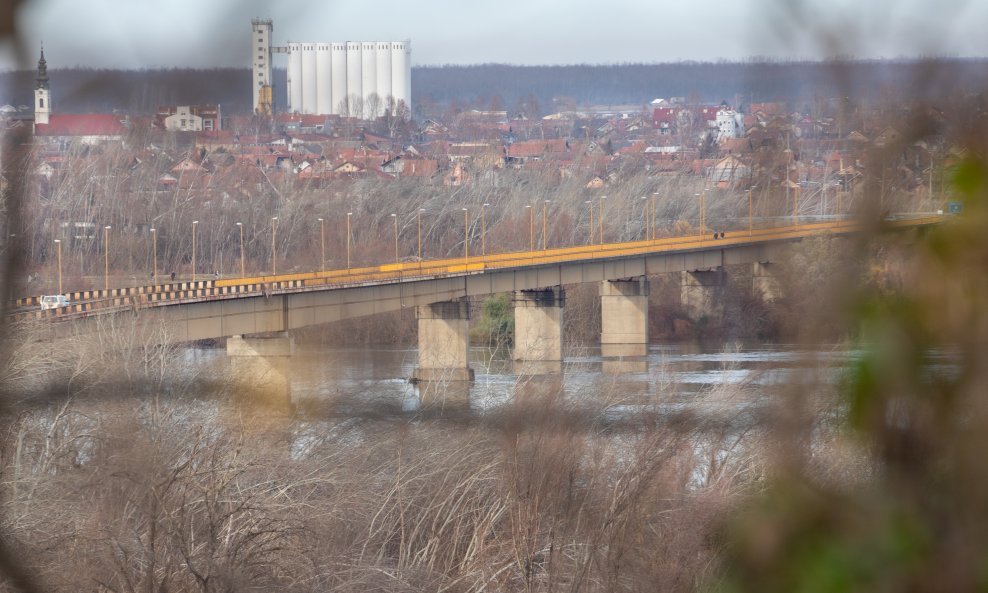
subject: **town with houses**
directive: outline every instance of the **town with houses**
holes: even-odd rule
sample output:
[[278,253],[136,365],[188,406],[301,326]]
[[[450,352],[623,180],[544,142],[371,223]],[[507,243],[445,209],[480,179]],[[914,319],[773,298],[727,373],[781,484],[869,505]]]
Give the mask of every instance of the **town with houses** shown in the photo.
[[[500,172],[515,170],[559,180],[578,179],[589,188],[603,188],[631,170],[654,176],[694,176],[720,188],[747,188],[767,177],[777,186],[819,187],[828,183],[846,192],[860,176],[861,150],[898,141],[899,131],[861,113],[849,113],[841,100],[825,101],[815,113],[802,113],[782,101],[740,104],[691,102],[679,97],[657,98],[644,105],[587,107],[534,116],[501,110],[463,109],[412,122],[406,114],[386,114],[372,121],[338,115],[279,113],[268,116],[226,113],[220,105],[164,105],[152,116],[111,113],[70,114],[57,112],[57,97],[48,97],[48,77],[42,53],[33,114],[9,105],[0,107],[5,127],[30,126],[39,157],[34,173],[56,183],[66,159],[95,158],[111,147],[130,153],[134,168],[163,159],[171,163],[157,178],[158,190],[181,189],[221,193],[229,199],[249,199],[255,189],[303,181],[316,188],[368,177],[386,180],[413,178],[430,185],[463,186],[479,183],[496,185]],[[899,172],[913,188],[929,181],[923,172],[930,167],[932,147],[913,145]]]

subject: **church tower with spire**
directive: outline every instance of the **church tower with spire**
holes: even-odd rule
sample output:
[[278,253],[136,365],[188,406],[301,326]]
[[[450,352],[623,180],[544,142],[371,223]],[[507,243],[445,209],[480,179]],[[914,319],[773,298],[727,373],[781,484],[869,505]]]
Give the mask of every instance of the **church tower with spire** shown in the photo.
[[48,125],[51,112],[51,102],[49,86],[49,81],[47,73],[47,64],[44,55],[43,47],[42,45],[40,57],[38,64],[38,75],[36,79],[36,87],[34,92],[35,98],[35,114],[34,121],[35,125],[42,124]]

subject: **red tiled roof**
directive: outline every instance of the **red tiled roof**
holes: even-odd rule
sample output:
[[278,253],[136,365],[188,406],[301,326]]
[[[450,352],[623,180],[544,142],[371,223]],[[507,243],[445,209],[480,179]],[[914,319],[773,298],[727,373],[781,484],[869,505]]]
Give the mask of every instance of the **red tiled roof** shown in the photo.
[[35,134],[41,136],[121,136],[127,131],[118,116],[110,114],[54,114],[50,116],[48,124],[39,124],[35,126]]

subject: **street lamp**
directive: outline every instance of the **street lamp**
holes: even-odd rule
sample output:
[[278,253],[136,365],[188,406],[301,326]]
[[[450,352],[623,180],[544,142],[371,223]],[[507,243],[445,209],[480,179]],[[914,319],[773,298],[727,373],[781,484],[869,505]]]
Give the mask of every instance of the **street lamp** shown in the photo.
[[347,232],[346,243],[347,265],[347,270],[349,271],[351,267],[351,222],[352,212],[347,212]]
[[752,236],[752,225],[753,209],[752,194],[754,187],[753,186],[748,189],[748,231],[749,237]]
[[320,225],[320,249],[321,253],[320,266],[320,271],[325,273],[325,251],[324,228],[324,219],[320,217],[317,219]]
[[543,211],[543,217],[542,241],[543,245],[542,246],[544,252],[547,248],[547,207],[551,200],[544,200]]
[[486,255],[486,225],[485,216],[486,208],[491,205],[488,203],[484,203],[482,206],[482,255]]
[[243,224],[242,222],[238,222],[235,224],[239,227],[240,243],[240,252],[241,274],[241,278],[244,279],[245,277],[245,264],[244,247]]
[[588,230],[588,240],[587,244],[591,245],[593,242],[594,227],[592,201],[587,199],[585,202],[588,206],[589,217]]
[[195,283],[196,279],[196,235],[197,225],[199,221],[196,220],[192,222],[192,282]]
[[272,258],[272,274],[273,276],[277,275],[276,268],[276,224],[278,220],[278,217],[271,217],[272,228],[272,240],[271,244]]
[[398,234],[397,217],[396,213],[392,213],[391,216],[393,220],[394,234],[395,258],[395,262],[397,263],[399,262],[398,249]]
[[425,208],[419,208],[417,215],[418,237],[418,258],[421,263],[422,257],[422,243],[421,220],[421,216],[424,211],[425,213]]
[[468,260],[469,254],[469,236],[468,213],[468,208],[462,208],[464,215],[465,232],[464,239],[464,247],[465,261]]
[[653,192],[651,196],[652,197],[650,207],[651,212],[650,231],[650,240],[654,242],[656,235],[656,228],[655,204],[656,200],[657,192]]
[[603,228],[604,210],[604,202],[607,198],[606,194],[600,196],[599,215],[599,233],[600,245],[603,246],[604,242]]
[[153,256],[152,261],[153,265],[152,276],[153,284],[157,285],[157,270],[156,266],[157,256],[157,239],[156,228],[149,228],[150,232],[152,236],[152,240]]
[[529,251],[534,251],[534,218],[533,210],[531,205],[526,205],[525,208],[528,209],[530,217],[530,234]]
[[54,242],[57,248],[57,254],[58,276],[57,274],[58,282],[58,294],[62,295],[62,278],[61,255],[61,239],[55,239]]
[[648,200],[647,196],[642,196],[641,199],[643,206],[643,221],[644,229],[643,228],[644,240],[648,240],[649,238],[648,228],[649,216],[649,207]]
[[704,234],[705,221],[704,218],[704,205],[705,189],[701,193],[697,193],[694,195],[700,198],[700,208],[699,221],[700,235]]
[[104,287],[107,292],[109,289],[109,277],[108,273],[109,267],[109,248],[108,233],[112,226],[105,226],[104,229],[105,274],[104,273],[105,279]]

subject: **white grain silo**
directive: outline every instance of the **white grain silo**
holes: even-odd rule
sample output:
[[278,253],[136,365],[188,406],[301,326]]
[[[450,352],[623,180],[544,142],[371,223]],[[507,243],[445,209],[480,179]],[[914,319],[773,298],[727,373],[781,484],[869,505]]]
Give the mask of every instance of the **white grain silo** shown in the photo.
[[358,117],[373,118],[381,115],[389,102],[403,101],[410,109],[411,98],[410,55],[410,42],[288,43],[286,47],[271,47],[271,32],[273,28],[270,20],[253,19],[252,24],[252,62],[255,88],[252,96],[256,106],[262,88],[270,85],[270,53],[288,53],[287,87],[288,111],[306,114],[345,114]]
[[360,117],[362,114],[362,68],[361,45],[359,42],[347,42],[347,98],[349,103],[349,107],[347,115]]
[[376,54],[376,44],[372,42],[362,42],[362,75],[361,82],[362,100],[364,108],[364,118],[375,118],[379,109],[380,101],[377,95],[377,78],[376,69],[377,65]]
[[391,45],[391,53],[392,93],[396,106],[399,101],[404,102],[406,108],[411,109],[411,95],[410,88],[411,84],[410,73],[410,42],[393,42]]
[[315,45],[306,43],[302,48],[302,71],[303,75],[302,82],[302,113],[314,113],[317,106],[317,81],[316,58]]
[[333,110],[334,101],[332,93],[332,66],[331,45],[326,43],[316,44],[317,101],[316,106],[316,113],[321,114],[331,114]]
[[374,116],[381,116],[388,103],[388,99],[392,96],[392,78],[391,71],[392,67],[391,60],[390,43],[381,42],[376,43],[376,71],[377,77],[376,90],[380,98],[380,111]]
[[347,94],[347,55],[345,43],[333,43],[331,51],[332,59],[332,96],[334,102],[330,114],[339,114],[341,105]]
[[302,112],[302,85],[303,81],[302,64],[302,60],[299,43],[288,43],[289,61],[287,74],[288,92],[288,108],[289,112]]

